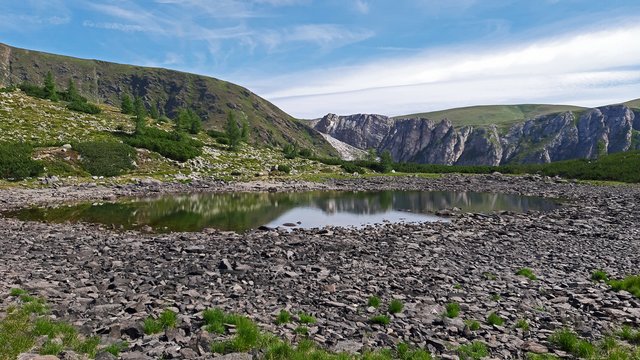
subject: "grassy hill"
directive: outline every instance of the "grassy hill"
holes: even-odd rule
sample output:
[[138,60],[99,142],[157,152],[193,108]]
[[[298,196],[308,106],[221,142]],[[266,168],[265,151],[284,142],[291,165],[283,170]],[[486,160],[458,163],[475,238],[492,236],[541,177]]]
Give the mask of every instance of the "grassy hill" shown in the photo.
[[25,83],[41,84],[47,72],[51,71],[55,76],[58,88],[66,89],[69,79],[74,80],[82,95],[92,101],[118,107],[122,94],[127,94],[141,97],[148,108],[155,107],[162,114],[173,117],[180,108],[189,108],[195,111],[203,120],[206,129],[222,129],[228,111],[235,111],[240,117],[245,116],[250,126],[250,139],[253,143],[277,146],[296,142],[302,147],[311,148],[322,154],[335,154],[333,148],[317,133],[298,120],[293,118],[272,104],[240,86],[214,78],[170,70],[118,64],[95,60],[87,60],[15,48],[0,43],[0,87]]
[[568,105],[519,104],[521,105],[491,105],[464,107],[438,111],[398,116],[394,118],[411,118],[422,117],[438,121],[447,118],[457,127],[468,126],[484,126],[494,124],[501,128],[505,128],[516,123],[539,116],[567,111],[580,111],[586,109],[581,107]]
[[[0,146],[4,143],[15,143],[26,144],[33,147],[33,157],[43,165],[44,171],[39,175],[59,177],[61,182],[68,184],[89,181],[94,181],[82,161],[77,144],[93,141],[121,143],[123,133],[131,133],[135,128],[134,120],[132,116],[122,114],[118,108],[104,104],[99,105],[103,112],[93,115],[69,110],[64,102],[54,102],[29,96],[19,90],[7,92],[0,91]],[[223,179],[251,179],[281,175],[271,169],[280,165],[288,166],[294,176],[311,176],[322,173],[340,171],[338,167],[324,165],[310,160],[298,158],[288,159],[280,149],[242,145],[237,152],[228,151],[226,145],[219,143],[204,132],[190,137],[204,144],[201,155],[186,162],[179,162],[168,159],[156,152],[140,148],[136,150],[135,167],[112,179],[99,181],[117,182],[148,177],[169,181],[185,181],[193,177],[213,177]],[[149,128],[172,131],[172,123],[156,123],[149,120]],[[8,185],[6,181],[0,179],[0,187]],[[71,149],[64,147],[65,144],[73,144]],[[0,155],[0,166],[3,161]]]

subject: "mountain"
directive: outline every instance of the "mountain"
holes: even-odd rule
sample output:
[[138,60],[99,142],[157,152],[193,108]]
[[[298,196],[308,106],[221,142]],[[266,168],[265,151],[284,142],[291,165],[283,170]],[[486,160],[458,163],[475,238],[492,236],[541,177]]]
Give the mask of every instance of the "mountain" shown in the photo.
[[[374,148],[379,152],[389,151],[395,161],[455,165],[500,165],[518,163],[542,163],[579,158],[596,158],[601,154],[640,149],[640,109],[634,108],[640,101],[636,100],[625,104],[612,105],[591,109],[567,107],[571,110],[540,115],[525,121],[505,121],[506,117],[499,117],[495,124],[487,114],[504,109],[520,109],[522,113],[530,115],[556,108],[552,105],[526,105],[523,112],[523,105],[508,107],[480,107],[448,110],[431,114],[467,114],[457,118],[457,123],[447,119],[416,117],[406,117],[392,118],[381,115],[361,114],[346,116],[328,115],[311,123],[316,130],[362,150]],[[484,115],[474,119],[470,114],[471,109]],[[477,125],[464,125],[472,122]]]
[[569,111],[580,111],[586,109],[581,107],[568,105],[523,104],[517,105],[487,105],[464,107],[430,112],[399,116],[393,117],[397,119],[424,118],[431,119],[449,119],[455,127],[495,125],[501,128],[508,127],[518,122],[520,122],[540,116]]
[[92,101],[118,107],[122,93],[141,97],[148,108],[157,107],[160,113],[171,117],[175,115],[179,109],[187,107],[197,112],[203,120],[205,128],[222,129],[226,120],[227,112],[232,111],[245,114],[250,125],[252,142],[275,146],[291,143],[298,143],[301,147],[312,148],[321,154],[335,154],[334,150],[323,137],[300,121],[293,118],[269,102],[244,88],[228,82],[205,76],[164,69],[119,64],[96,60],[87,60],[16,48],[0,43],[0,87],[26,83],[41,84],[47,72],[52,72],[60,89],[66,89],[69,79],[74,81],[82,94]]

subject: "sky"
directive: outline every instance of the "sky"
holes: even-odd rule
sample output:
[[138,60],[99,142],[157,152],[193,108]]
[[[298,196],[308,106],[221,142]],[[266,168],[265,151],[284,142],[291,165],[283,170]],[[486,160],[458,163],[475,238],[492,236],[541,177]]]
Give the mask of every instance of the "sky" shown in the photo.
[[487,104],[546,103],[598,106],[640,98],[640,1],[635,0],[118,0],[0,0],[0,42],[18,47],[72,56],[146,66],[162,67],[211,76],[243,85],[298,118],[317,118],[327,114],[379,113],[392,116],[464,106]]

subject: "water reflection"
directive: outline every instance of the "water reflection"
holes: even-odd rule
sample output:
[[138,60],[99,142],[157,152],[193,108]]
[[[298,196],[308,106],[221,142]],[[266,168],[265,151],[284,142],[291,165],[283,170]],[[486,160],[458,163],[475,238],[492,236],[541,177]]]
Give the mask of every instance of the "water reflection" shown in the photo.
[[457,192],[384,191],[378,192],[316,192],[298,193],[240,193],[171,195],[158,198],[136,199],[114,203],[94,204],[89,203],[51,208],[31,208],[3,214],[25,220],[53,222],[86,222],[104,224],[114,228],[137,229],[148,226],[159,232],[180,231],[200,231],[205,228],[215,228],[225,230],[244,231],[264,225],[273,226],[300,222],[299,226],[308,228],[328,225],[355,226],[386,221],[430,221],[443,220],[431,214],[439,210],[456,207],[469,212],[489,212],[503,210],[516,212],[534,210],[548,211],[557,208],[556,202],[548,199],[500,194]]

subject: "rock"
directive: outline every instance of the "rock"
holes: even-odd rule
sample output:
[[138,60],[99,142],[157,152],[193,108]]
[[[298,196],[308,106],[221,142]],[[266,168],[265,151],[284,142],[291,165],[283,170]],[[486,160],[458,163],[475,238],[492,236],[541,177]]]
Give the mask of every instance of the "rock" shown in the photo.
[[130,322],[121,329],[121,334],[124,335],[128,336],[131,340],[135,340],[144,336],[144,330],[142,324],[139,322]]
[[351,341],[341,341],[336,344],[332,349],[334,352],[341,353],[355,354],[359,352],[363,347],[363,344],[359,342]]
[[123,360],[152,360],[154,359],[150,357],[141,352],[127,352],[120,354],[120,359]]
[[112,354],[108,352],[103,351],[103,352],[98,353],[95,358],[95,360],[115,360],[118,358]]
[[218,357],[214,359],[221,360],[252,360],[253,356],[249,354],[245,353],[233,353],[225,355]]
[[544,354],[549,352],[548,348],[545,346],[536,342],[528,341],[522,344],[521,348],[526,352],[530,352],[538,354]]
[[29,353],[23,353],[25,354],[20,354],[17,358],[17,360],[58,360],[60,359],[56,356],[50,355],[41,355]]

